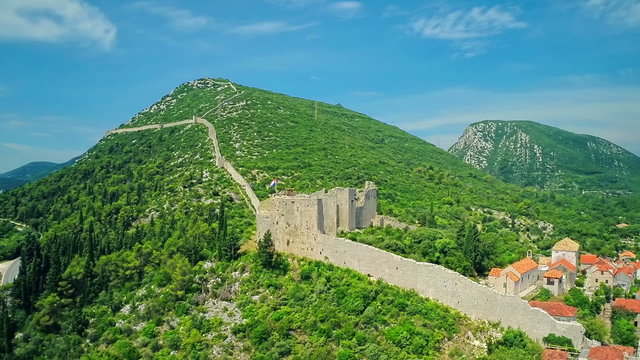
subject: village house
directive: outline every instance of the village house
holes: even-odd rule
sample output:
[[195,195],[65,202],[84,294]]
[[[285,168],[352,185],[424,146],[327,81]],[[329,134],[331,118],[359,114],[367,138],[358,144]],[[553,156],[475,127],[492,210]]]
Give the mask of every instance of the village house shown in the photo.
[[640,334],[640,300],[634,299],[616,298],[612,304],[612,308],[623,309],[636,314],[636,317],[634,321],[634,324],[636,328],[636,332]]
[[570,263],[576,268],[578,267],[579,251],[580,245],[573,240],[567,237],[559,241],[553,246],[552,251],[552,262],[554,263],[562,259],[566,259]]
[[511,294],[515,295],[519,294],[535,284],[539,279],[538,264],[528,256],[514,263],[503,269],[498,268],[494,268],[489,272],[488,281],[488,285],[497,291],[506,294]]
[[615,268],[614,264],[607,260],[602,258],[598,258],[597,262],[586,270],[585,292],[589,294],[593,294],[599,287],[602,282],[607,286],[614,286],[614,276]]
[[622,288],[626,292],[628,292],[633,284],[633,283],[636,278],[636,269],[635,265],[629,265],[616,269],[614,273],[614,285]]
[[584,254],[580,256],[580,271],[584,271],[595,264],[598,260],[598,256],[593,254]]
[[628,264],[635,261],[636,257],[636,256],[633,252],[629,251],[625,251],[619,255],[619,259]]
[[584,270],[586,275],[585,292],[591,294],[597,290],[601,283],[611,287],[616,286],[622,288],[625,292],[629,291],[635,280],[639,278],[640,274],[638,270],[639,263],[635,261],[636,255],[628,250],[619,255],[619,259],[614,262],[604,258],[596,257],[595,263],[589,254],[589,256],[585,255],[581,256],[581,260],[587,260],[591,264],[588,267],[583,261],[579,267]]
[[560,260],[547,265],[548,270],[543,275],[543,287],[544,287],[551,291],[554,296],[562,294],[566,292],[575,285],[577,274],[577,268],[565,258],[561,258]]
[[530,306],[542,309],[554,318],[559,321],[576,321],[578,309],[575,307],[559,302],[532,301],[528,302]]

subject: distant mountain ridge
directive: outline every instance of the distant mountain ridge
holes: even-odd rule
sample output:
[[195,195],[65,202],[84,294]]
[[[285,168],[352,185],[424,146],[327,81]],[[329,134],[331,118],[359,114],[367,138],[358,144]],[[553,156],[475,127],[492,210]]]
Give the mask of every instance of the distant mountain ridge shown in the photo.
[[608,141],[598,137],[573,133],[568,131],[530,121],[514,121],[486,120],[469,125],[457,142],[450,148],[449,152],[471,165],[505,181],[524,186],[533,186],[550,189],[614,190],[640,191],[640,158],[628,151]]
[[76,157],[64,163],[58,163],[41,161],[28,163],[13,170],[0,174],[0,191],[7,191],[23,185],[29,182],[37,180],[45,177],[53,172],[57,171],[74,164],[80,157]]

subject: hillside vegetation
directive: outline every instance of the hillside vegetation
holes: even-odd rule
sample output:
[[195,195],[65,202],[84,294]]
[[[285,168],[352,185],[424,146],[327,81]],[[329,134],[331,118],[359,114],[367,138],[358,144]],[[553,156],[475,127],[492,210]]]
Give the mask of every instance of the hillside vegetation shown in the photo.
[[577,134],[557,128],[529,121],[496,121],[492,120],[471,124],[460,138],[449,150],[452,154],[472,165],[508,182],[524,186],[534,186],[542,188],[612,191],[640,191],[640,158],[626,150],[608,141],[594,136]]
[[[2,289],[0,308],[0,349],[9,358],[32,359],[42,358],[133,359],[142,358],[363,359],[432,359],[436,358],[539,359],[540,348],[520,333],[509,329],[500,341],[500,329],[471,321],[444,306],[346,270],[313,261],[281,257],[272,268],[263,266],[253,253],[238,254],[238,247],[253,237],[256,221],[239,188],[224,171],[215,166],[205,127],[195,124],[106,136],[74,165],[28,185],[0,195],[0,217],[28,223],[31,235],[19,241],[22,266],[15,284]],[[281,180],[279,187],[305,192],[338,186],[362,186],[365,180],[374,180],[380,187],[380,212],[421,226],[416,230],[368,229],[360,240],[409,256],[441,263],[470,275],[482,274],[489,265],[507,262],[531,248],[548,248],[555,238],[568,235],[588,246],[616,252],[620,238],[636,234],[609,232],[621,213],[635,221],[632,197],[577,196],[525,190],[487,175],[439,149],[396,128],[343,108],[228,83],[221,79],[202,79],[184,84],[122,126],[126,127],[173,122],[202,115],[215,125],[223,154],[248,180],[262,199],[270,195],[267,185],[275,176]],[[496,250],[478,262],[477,243],[494,244]],[[540,218],[556,225],[551,233],[537,223]]]
[[[342,359],[435,358],[450,351],[457,355],[488,353],[484,347],[467,343],[460,333],[469,331],[488,341],[500,336],[500,329],[471,321],[456,312],[416,294],[373,281],[354,272],[307,260],[280,258],[275,268],[264,268],[252,255],[237,254],[238,247],[252,237],[255,230],[254,216],[236,185],[223,170],[215,167],[204,126],[191,124],[163,129],[111,135],[103,139],[72,166],[0,196],[0,217],[24,222],[30,227],[19,237],[14,227],[3,223],[3,243],[13,257],[18,250],[22,260],[20,275],[13,284],[0,290],[0,351],[11,359],[77,358],[98,359],[179,358],[266,359]],[[519,344],[494,348],[487,358],[533,346],[535,359],[540,349],[523,335]]]
[[[304,193],[341,186],[362,187],[365,180],[373,180],[379,187],[379,212],[399,218],[408,223],[416,223],[435,229],[434,241],[440,239],[454,240],[458,230],[469,222],[482,223],[499,238],[495,241],[509,243],[504,248],[507,254],[500,259],[492,259],[496,266],[525,255],[527,249],[548,249],[555,240],[568,236],[580,242],[585,249],[613,254],[623,246],[620,240],[630,238],[617,232],[614,225],[621,221],[635,224],[640,223],[640,209],[632,205],[640,200],[640,195],[612,196],[599,193],[557,192],[526,189],[505,183],[464,163],[445,151],[399,129],[343,107],[297,98],[236,84],[230,87],[224,79],[200,79],[180,86],[157,103],[135,116],[126,126],[138,126],[157,122],[166,123],[189,118],[194,114],[204,115],[225,99],[233,98],[223,107],[207,116],[217,129],[222,152],[254,187],[255,192],[262,200],[271,194],[267,186],[274,177],[280,180],[279,190],[287,188]],[[489,216],[478,209],[492,209],[507,212],[507,219]],[[545,233],[536,224],[540,219],[552,224],[554,231]],[[522,219],[528,226],[513,226]]]

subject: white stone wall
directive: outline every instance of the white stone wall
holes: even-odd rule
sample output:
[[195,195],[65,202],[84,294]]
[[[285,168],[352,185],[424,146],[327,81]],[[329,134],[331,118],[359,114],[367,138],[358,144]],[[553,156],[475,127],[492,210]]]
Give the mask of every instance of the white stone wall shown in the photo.
[[566,336],[570,338],[576,346],[580,347],[583,341],[584,328],[578,322],[561,322],[556,320],[541,309],[533,308],[517,296],[500,294],[487,287],[474,282],[458,273],[435,264],[418,262],[395,255],[367,245],[325,235],[319,235],[316,259],[327,261],[336,265],[349,268],[407,289],[414,289],[420,294],[452,307],[473,318],[499,322],[503,325],[521,329],[539,342],[550,333]]

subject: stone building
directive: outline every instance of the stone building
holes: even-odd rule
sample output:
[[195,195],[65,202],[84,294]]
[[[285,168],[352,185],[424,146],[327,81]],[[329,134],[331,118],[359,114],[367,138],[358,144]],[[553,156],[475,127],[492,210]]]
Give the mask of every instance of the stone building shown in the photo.
[[555,296],[562,294],[564,291],[565,285],[564,276],[562,272],[556,269],[551,269],[543,274],[543,287],[547,289]]
[[603,283],[607,286],[614,286],[614,278],[615,266],[608,260],[599,257],[597,262],[586,270],[585,293],[593,294],[597,290],[601,283]]
[[526,257],[510,265],[504,269],[494,268],[489,272],[488,281],[488,285],[497,291],[506,294],[516,295],[532,286],[541,278],[538,269],[538,265],[533,259]]
[[559,241],[553,246],[552,251],[552,262],[556,262],[561,259],[565,259],[571,263],[574,267],[578,268],[579,250],[580,246],[578,243],[567,237]]
[[579,265],[580,271],[584,271],[595,264],[598,260],[598,256],[593,254],[584,254],[580,256],[580,263]]
[[547,271],[543,273],[543,286],[551,291],[554,296],[556,296],[565,293],[574,286],[577,278],[577,268],[566,259],[562,257],[559,261],[547,264]]

